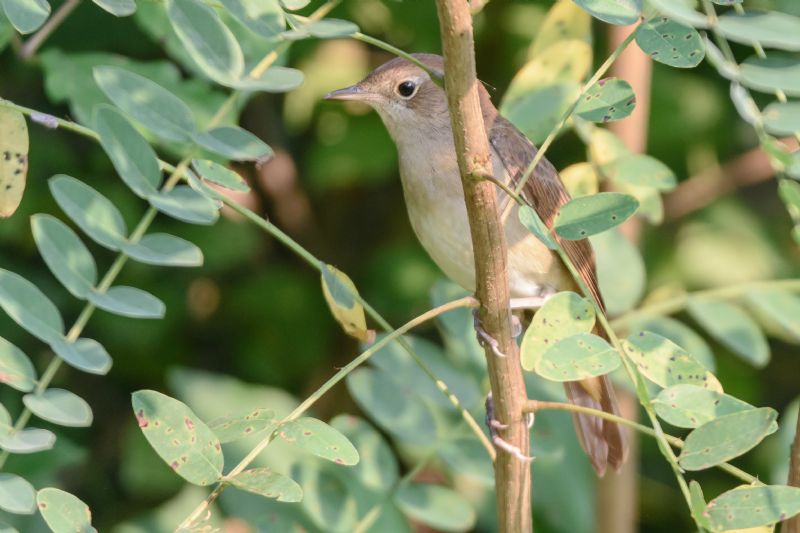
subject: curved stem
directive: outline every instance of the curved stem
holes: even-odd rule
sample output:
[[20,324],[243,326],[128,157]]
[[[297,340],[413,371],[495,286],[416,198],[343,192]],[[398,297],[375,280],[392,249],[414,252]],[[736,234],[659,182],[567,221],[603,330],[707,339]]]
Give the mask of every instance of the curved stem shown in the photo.
[[[479,304],[473,297],[465,297],[460,299],[441,305],[422,314],[382,338],[337,372],[296,408],[279,422],[275,429],[252,449],[225,477],[229,478],[234,477],[243,471],[264,451],[274,438],[281,426],[300,417],[329,390],[360,365],[385,346],[401,337],[410,330],[444,313],[458,308],[475,307]],[[191,527],[195,521],[216,499],[226,487],[226,483],[220,483],[212,491],[205,500],[194,509],[187,518],[182,521],[177,530]]]
[[[568,403],[529,400],[526,405],[525,412],[534,413],[544,410],[558,410],[582,413],[601,418],[632,428],[641,433],[657,439],[659,438],[659,432],[650,427],[611,413],[582,406]],[[716,466],[746,483],[763,485],[758,478],[728,463],[722,463]],[[681,449],[685,446],[684,440],[662,432],[660,435],[671,445],[676,448]]]
[[791,291],[800,291],[800,279],[789,279],[785,280],[771,280],[745,283],[737,285],[714,289],[710,289],[681,294],[672,298],[636,309],[620,316],[609,323],[615,331],[621,331],[628,327],[634,322],[643,318],[669,315],[679,312],[685,309],[690,299],[696,297],[707,297],[725,299],[731,299],[740,297],[749,290],[764,288],[778,288]]

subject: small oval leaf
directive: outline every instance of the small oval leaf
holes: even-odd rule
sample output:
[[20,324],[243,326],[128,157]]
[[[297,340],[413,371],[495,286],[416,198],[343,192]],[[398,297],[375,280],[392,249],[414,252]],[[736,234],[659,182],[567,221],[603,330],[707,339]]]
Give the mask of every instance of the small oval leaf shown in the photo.
[[632,196],[625,194],[613,192],[603,192],[595,195],[576,198],[563,205],[556,219],[554,228],[557,234],[563,238],[570,240],[579,240],[604,231],[616,226],[628,219],[636,210],[639,206],[639,202]]
[[688,305],[689,313],[709,334],[734,353],[757,368],[765,366],[769,360],[770,356],[769,346],[760,328],[742,309],[730,303],[724,301],[705,298],[690,298]]
[[213,225],[219,217],[218,206],[211,200],[202,195],[187,185],[179,185],[168,191],[155,193],[147,198],[151,205],[163,213],[179,220],[190,223],[204,225]]
[[278,434],[286,441],[296,445],[317,456],[342,465],[356,465],[359,461],[359,455],[357,450],[343,434],[329,425],[317,419],[307,417],[303,417],[285,424],[278,430]]
[[46,343],[50,343],[61,338],[64,332],[64,324],[58,309],[47,296],[32,283],[15,273],[0,268],[0,307],[19,325],[33,335]]
[[227,416],[218,418],[209,422],[209,426],[223,444],[231,442],[258,434],[272,427],[275,423],[275,414],[272,410],[257,408],[246,415],[239,417],[235,417]]
[[677,179],[674,173],[662,162],[650,156],[642,154],[633,154],[621,157],[601,167],[602,173],[611,180],[617,183],[636,186],[649,187],[662,191],[671,190],[677,185]]
[[0,448],[12,454],[27,454],[34,453],[51,449],[55,443],[56,437],[51,431],[37,428],[27,428],[16,432],[7,430],[0,432]]
[[640,49],[654,60],[677,68],[691,68],[697,66],[703,59],[705,55],[705,48],[700,34],[693,28],[671,20],[665,17],[656,17],[643,22],[637,30],[635,38]]
[[102,292],[93,289],[88,295],[88,299],[99,308],[111,313],[132,318],[158,319],[163,318],[166,309],[164,303],[152,294],[138,288],[123,286],[114,286]]
[[23,397],[24,404],[32,413],[42,419],[59,425],[73,427],[87,427],[92,424],[93,416],[91,408],[87,402],[73,393],[63,389],[51,388],[37,394],[28,394]]
[[13,388],[23,392],[28,392],[32,390],[36,383],[37,378],[35,369],[29,358],[24,352],[4,338],[0,337],[0,383],[5,383]]
[[192,166],[195,170],[202,178],[215,184],[234,191],[241,192],[248,192],[250,189],[243,177],[236,172],[214,162],[209,160],[193,159]]
[[604,123],[619,120],[630,115],[635,108],[636,100],[633,90],[629,83],[624,80],[613,78],[606,78],[599,81],[588,89],[581,98],[575,110],[576,115],[585,120]]
[[525,205],[518,207],[518,217],[521,223],[543,243],[551,250],[556,250],[558,247],[550,236],[550,231],[532,207]]
[[321,262],[321,280],[324,297],[334,317],[340,324],[346,333],[364,342],[371,342],[374,338],[374,332],[367,329],[366,320],[363,307],[356,299],[358,292],[353,283],[347,275],[334,267]]
[[73,367],[86,372],[99,375],[105,375],[110,369],[112,365],[112,359],[103,346],[95,340],[82,338],[72,343],[61,339],[51,343],[50,346],[57,355],[68,364]]
[[721,531],[750,528],[771,524],[784,520],[800,513],[800,488],[785,486],[742,486],[726,492],[709,502],[704,514],[709,517],[710,526],[713,531]]
[[223,459],[220,442],[211,430],[197,416],[189,407],[179,401],[158,392],[150,390],[143,390],[133,393],[132,404],[140,428],[150,444],[162,459],[179,475],[191,483],[204,486],[220,480],[223,464]]
[[96,533],[96,529],[91,526],[91,513],[87,505],[74,495],[56,488],[45,488],[38,491],[37,500],[39,511],[47,524],[54,533]]
[[774,11],[741,13],[727,12],[719,16],[718,27],[725,37],[730,40],[750,46],[755,42],[759,43],[764,47],[775,48],[790,51],[800,51],[800,17]]
[[17,31],[22,34],[32,33],[41,27],[50,15],[51,9],[49,3],[45,0],[0,0],[4,11],[8,19]]
[[38,214],[31,217],[32,232],[40,253],[53,274],[69,292],[78,298],[85,299],[88,294],[97,281],[97,273],[94,258],[75,232],[65,224],[56,218],[45,214]]
[[25,188],[28,166],[29,140],[27,125],[25,118],[19,111],[4,107],[0,107],[0,218],[6,218],[12,215],[20,205]]
[[249,469],[242,472],[233,477],[228,479],[234,487],[271,499],[275,499],[281,502],[298,502],[302,500],[303,492],[300,486],[295,481],[288,477],[273,471],[269,468],[262,467]]
[[237,126],[221,126],[194,135],[192,140],[202,147],[229,159],[240,161],[260,161],[264,160],[272,155],[272,149],[260,139],[250,132]]
[[[689,428],[696,428],[721,416],[751,410],[753,406],[732,396],[719,392],[688,384],[683,384],[670,387],[661,391],[652,401],[656,413],[663,419],[676,427]],[[772,427],[773,431],[777,430],[777,423]]]
[[777,418],[777,412],[770,408],[758,408],[727,415],[717,418],[700,426],[689,434],[685,440],[685,444],[678,459],[682,468],[693,471],[709,468],[720,464],[742,455],[754,447],[769,434]]
[[451,489],[437,485],[417,483],[410,483],[399,488],[395,494],[394,501],[403,512],[415,520],[437,530],[458,532],[470,530],[475,525],[476,514],[472,506],[463,496]]
[[145,235],[138,243],[126,242],[122,247],[123,251],[132,258],[140,262],[148,264],[175,267],[188,267],[201,266],[203,262],[203,253],[197,246],[186,240],[169,234],[159,233]]
[[32,485],[25,479],[12,473],[0,473],[0,509],[15,514],[33,514],[36,510],[36,492]]
[[544,352],[536,364],[536,373],[547,379],[560,382],[571,381],[603,375],[611,372],[617,368],[621,363],[618,353],[608,342],[598,336],[587,333],[579,333],[557,341]]

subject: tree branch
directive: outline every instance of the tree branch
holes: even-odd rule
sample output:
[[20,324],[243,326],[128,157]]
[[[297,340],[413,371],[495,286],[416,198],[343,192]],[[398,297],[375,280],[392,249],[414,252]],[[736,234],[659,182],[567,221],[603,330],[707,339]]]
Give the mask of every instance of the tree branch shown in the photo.
[[[527,396],[516,342],[512,335],[507,268],[507,250],[504,230],[499,217],[495,186],[486,178],[493,176],[487,135],[480,106],[475,64],[471,14],[468,3],[462,0],[437,0],[437,10],[440,24],[445,71],[445,86],[449,105],[457,159],[462,179],[475,257],[476,294],[480,303],[480,320],[485,331],[498,342],[499,348],[507,357],[498,357],[487,345],[486,358],[497,419],[508,426],[500,432],[501,438],[525,455],[529,455],[529,432],[521,411]],[[495,464],[495,480],[499,531],[511,533],[532,531],[529,464],[515,455],[500,451]]]

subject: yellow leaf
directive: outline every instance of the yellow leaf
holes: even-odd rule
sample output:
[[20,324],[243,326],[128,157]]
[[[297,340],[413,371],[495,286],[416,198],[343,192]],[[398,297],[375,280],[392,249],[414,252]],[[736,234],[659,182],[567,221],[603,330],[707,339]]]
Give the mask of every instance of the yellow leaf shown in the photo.
[[334,317],[340,324],[347,334],[356,338],[363,342],[373,342],[375,335],[374,331],[367,329],[365,316],[363,307],[357,299],[358,293],[356,287],[347,275],[334,267],[323,263],[321,277],[323,293],[325,298]]
[[25,186],[28,164],[29,139],[25,117],[19,112],[9,108],[0,107],[0,217],[7,218],[15,212],[21,201]]

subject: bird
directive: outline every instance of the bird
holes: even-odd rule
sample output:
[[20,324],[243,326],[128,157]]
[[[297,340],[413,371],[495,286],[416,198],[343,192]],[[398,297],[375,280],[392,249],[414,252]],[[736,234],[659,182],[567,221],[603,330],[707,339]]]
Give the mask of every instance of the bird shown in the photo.
[[[456,156],[446,92],[433,78],[443,78],[444,62],[442,56],[431,54],[413,54],[414,59],[428,68],[423,68],[405,58],[397,57],[381,65],[357,84],[327,93],[326,100],[360,101],[372,107],[382,120],[397,148],[402,189],[411,226],[422,246],[446,276],[466,290],[474,292],[476,287],[473,248],[462,184]],[[503,219],[508,251],[508,279],[511,298],[533,298],[568,290],[580,292],[561,258],[526,228],[513,212]],[[493,178],[512,187],[519,181],[537,153],[537,148],[513,124],[503,117],[493,104],[487,90],[478,83],[481,108],[491,154]],[[598,475],[603,476],[608,466],[618,471],[625,460],[627,451],[625,435],[619,424],[581,413],[573,413],[578,440]],[[570,197],[555,168],[546,158],[542,158],[520,193],[548,226],[552,226],[561,206],[569,201]],[[614,391],[607,375],[565,383],[566,398],[574,404],[619,414]],[[596,300],[603,306],[597,278],[594,255],[589,240],[559,241]],[[500,212],[511,199],[506,195],[497,205]]]

